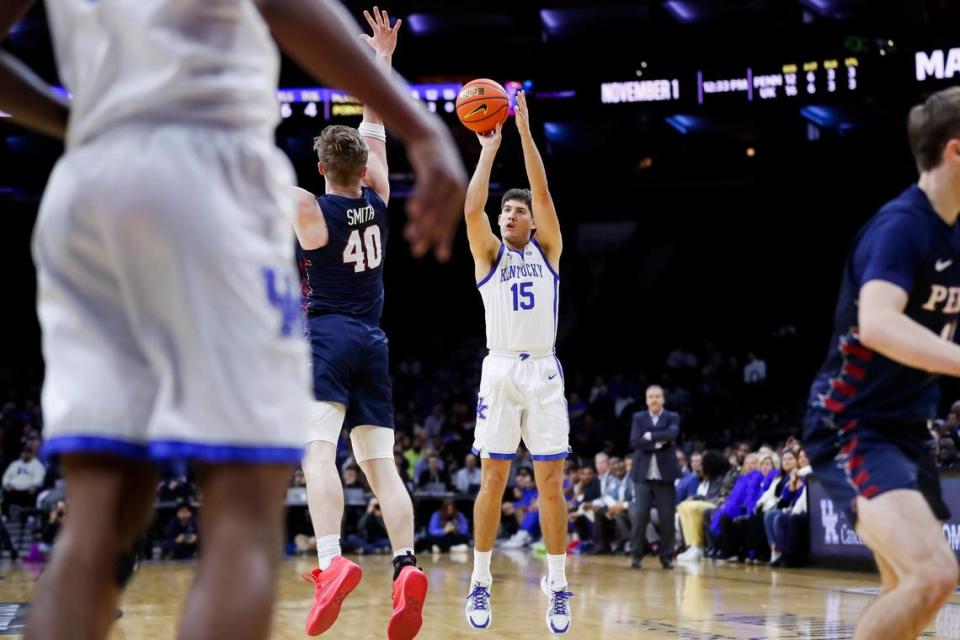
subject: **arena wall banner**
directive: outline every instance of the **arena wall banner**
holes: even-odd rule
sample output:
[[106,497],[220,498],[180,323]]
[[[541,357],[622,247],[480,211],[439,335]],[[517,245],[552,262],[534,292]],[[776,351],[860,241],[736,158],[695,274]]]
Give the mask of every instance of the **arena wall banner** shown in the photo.
[[[869,568],[873,566],[872,555],[856,534],[853,523],[844,511],[827,493],[815,477],[810,476],[808,486],[810,525],[810,563],[818,566],[844,568]],[[944,474],[941,479],[943,497],[952,514],[951,519],[943,523],[943,534],[960,560],[960,474]]]

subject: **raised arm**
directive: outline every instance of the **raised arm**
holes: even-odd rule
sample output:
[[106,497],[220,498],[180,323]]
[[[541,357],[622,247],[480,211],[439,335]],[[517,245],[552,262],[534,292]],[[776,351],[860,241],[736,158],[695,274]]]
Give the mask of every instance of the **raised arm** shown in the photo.
[[[390,192],[389,176],[383,120],[372,107],[364,104],[363,120],[359,128],[360,133],[367,145],[369,150],[366,175],[363,182],[379,194],[386,204],[389,200]],[[395,25],[391,28],[388,12],[374,7],[372,16],[369,11],[364,11],[364,16],[372,31],[372,35],[362,34],[361,38],[374,50],[376,62],[389,71],[392,67],[392,55],[396,48],[398,32],[402,24],[402,20],[398,19]]]
[[322,211],[313,194],[308,191],[298,187],[293,187],[296,193],[296,214],[294,220],[294,228],[301,247],[306,250],[314,250],[326,246],[329,240],[329,234]]
[[548,185],[544,164],[531,133],[529,114],[525,92],[518,91],[515,118],[521,140],[525,167],[532,195],[532,206],[536,230],[536,236],[553,268],[557,272],[563,247],[559,220]]
[[[5,52],[0,52],[0,109],[10,114],[14,122],[22,126],[59,139],[65,138],[69,111],[67,104],[53,93],[51,86],[41,79],[18,60]],[[9,32],[30,7],[34,0],[7,0],[0,4],[0,40],[5,39]]]
[[340,4],[331,0],[258,0],[261,13],[283,49],[317,79],[343,89],[385,117],[393,133],[406,144],[408,158],[418,180],[407,204],[408,221],[404,236],[411,242],[414,255],[423,255],[432,248],[439,260],[446,262],[449,258],[463,200],[466,177],[458,152],[446,127],[412,100],[405,85],[367,55],[355,35],[356,25]]
[[498,125],[494,131],[486,135],[477,134],[482,148],[477,166],[468,186],[464,210],[469,244],[475,263],[476,278],[478,282],[485,277],[491,268],[500,248],[500,240],[494,234],[485,208],[488,197],[490,178],[494,161],[502,139],[502,125]]

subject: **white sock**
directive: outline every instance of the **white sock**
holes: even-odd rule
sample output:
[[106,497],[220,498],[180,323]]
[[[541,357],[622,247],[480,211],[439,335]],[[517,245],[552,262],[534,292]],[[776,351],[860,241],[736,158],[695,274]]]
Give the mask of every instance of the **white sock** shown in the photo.
[[320,570],[323,571],[327,570],[334,559],[341,555],[340,539],[339,535],[333,534],[332,535],[322,536],[317,539],[317,550]]
[[474,549],[474,567],[471,582],[479,584],[486,587],[490,587],[492,583],[492,575],[490,569],[492,550],[485,551],[481,551]]
[[400,548],[395,550],[394,554],[394,558],[401,557],[407,555],[407,554],[414,555],[414,549],[411,547]]
[[567,581],[565,573],[566,553],[557,555],[547,554],[548,572],[548,585],[552,591],[558,591],[567,587]]

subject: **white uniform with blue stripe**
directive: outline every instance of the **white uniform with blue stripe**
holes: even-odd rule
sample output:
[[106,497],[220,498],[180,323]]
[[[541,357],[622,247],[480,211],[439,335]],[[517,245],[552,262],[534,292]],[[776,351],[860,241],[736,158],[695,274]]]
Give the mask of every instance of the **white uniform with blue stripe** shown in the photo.
[[521,438],[535,460],[563,459],[569,451],[569,422],[564,390],[562,367],[555,354],[559,292],[559,276],[552,268],[539,243],[534,239],[521,251],[502,245],[491,271],[478,285],[485,309],[488,355],[484,360],[478,400],[474,453],[493,459],[511,459],[515,454]]
[[166,0],[47,0],[47,5],[60,76],[73,96],[67,150],[52,173],[39,212],[33,247],[38,273],[38,308],[46,369],[42,400],[46,454],[102,452],[152,459],[186,457],[213,462],[299,462],[310,408],[308,348],[302,334],[299,284],[293,266],[293,168],[274,144],[273,130],[279,118],[276,97],[279,55],[255,3],[248,0],[173,2]]

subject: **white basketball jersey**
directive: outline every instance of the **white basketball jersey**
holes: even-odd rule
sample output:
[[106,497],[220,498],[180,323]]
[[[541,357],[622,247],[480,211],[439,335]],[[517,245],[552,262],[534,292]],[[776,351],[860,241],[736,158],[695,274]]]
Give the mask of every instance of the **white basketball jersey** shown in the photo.
[[48,18],[61,80],[73,95],[67,145],[77,145],[126,120],[166,120],[260,127],[271,133],[280,118],[276,92],[279,70],[279,56],[268,29],[252,0],[46,0]]
[[484,303],[488,349],[492,351],[503,351],[536,353],[553,352],[555,345],[559,296],[559,276],[553,271],[539,243],[533,238],[522,251],[511,249],[502,243],[496,262],[487,277],[477,285]]

